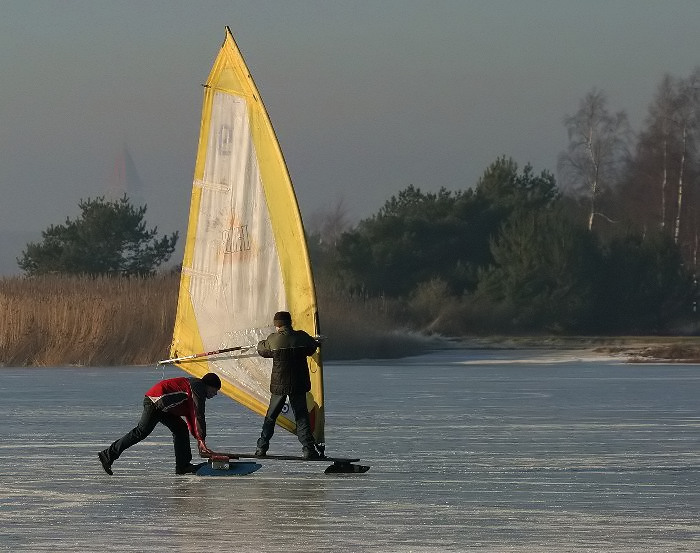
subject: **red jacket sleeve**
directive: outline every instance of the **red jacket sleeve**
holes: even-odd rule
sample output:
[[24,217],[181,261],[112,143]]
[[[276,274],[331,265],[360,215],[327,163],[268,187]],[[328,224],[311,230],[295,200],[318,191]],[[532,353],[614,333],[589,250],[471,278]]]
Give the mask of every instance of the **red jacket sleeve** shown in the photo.
[[200,433],[199,425],[197,423],[198,418],[194,395],[189,379],[186,379],[188,398],[185,407],[186,410],[183,414],[191,434],[197,441],[205,439]]

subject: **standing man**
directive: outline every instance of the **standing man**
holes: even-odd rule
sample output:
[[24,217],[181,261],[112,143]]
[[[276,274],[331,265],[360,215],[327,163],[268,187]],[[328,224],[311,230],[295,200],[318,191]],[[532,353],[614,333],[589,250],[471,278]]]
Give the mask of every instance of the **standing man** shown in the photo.
[[257,442],[255,455],[260,457],[265,456],[269,447],[269,442],[274,433],[276,420],[281,412],[288,396],[295,417],[297,437],[302,445],[302,451],[304,459],[316,459],[320,458],[311,429],[305,394],[311,389],[307,357],[314,354],[320,343],[304,331],[292,329],[291,313],[283,311],[275,313],[273,320],[276,331],[257,344],[257,351],[260,356],[273,359],[270,387],[271,396],[269,406],[264,420],[260,437]]
[[102,467],[109,476],[113,474],[111,466],[126,449],[146,438],[159,422],[168,427],[172,433],[176,460],[176,474],[195,473],[198,467],[191,463],[192,458],[188,430],[196,438],[200,454],[212,454],[211,450],[205,444],[206,431],[205,412],[205,401],[214,397],[221,387],[220,377],[213,373],[207,373],[201,379],[197,378],[180,377],[162,380],[147,391],[143,403],[143,413],[136,427],[98,454]]

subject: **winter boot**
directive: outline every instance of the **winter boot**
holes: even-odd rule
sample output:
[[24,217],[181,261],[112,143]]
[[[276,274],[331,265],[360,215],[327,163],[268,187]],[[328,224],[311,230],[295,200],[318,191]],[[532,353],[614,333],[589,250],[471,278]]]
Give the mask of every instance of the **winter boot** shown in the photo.
[[109,475],[113,475],[113,472],[111,468],[111,463],[108,457],[106,450],[98,452],[98,457],[105,472]]

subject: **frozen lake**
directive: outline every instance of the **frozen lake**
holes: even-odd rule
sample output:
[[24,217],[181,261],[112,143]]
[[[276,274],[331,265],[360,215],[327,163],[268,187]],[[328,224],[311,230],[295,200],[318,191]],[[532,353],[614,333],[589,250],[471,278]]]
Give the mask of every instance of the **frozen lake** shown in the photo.
[[[174,368],[84,368],[0,369],[0,403],[3,415],[0,448],[0,551],[84,551],[401,552],[479,551],[488,552],[700,552],[700,367],[693,365],[643,365],[580,357],[578,353],[530,351],[450,351],[401,360],[326,364],[327,454],[359,456],[373,468],[365,475],[323,475],[324,464],[264,462],[261,470],[249,476],[224,478],[176,477],[169,431],[160,425],[148,439],[127,451],[114,465],[115,477],[104,474],[95,453],[132,428],[140,416],[143,393],[159,378],[183,375]],[[219,395],[207,403],[208,445],[219,450],[253,450],[261,419]],[[301,450],[295,437],[278,429],[269,452],[297,454]]]

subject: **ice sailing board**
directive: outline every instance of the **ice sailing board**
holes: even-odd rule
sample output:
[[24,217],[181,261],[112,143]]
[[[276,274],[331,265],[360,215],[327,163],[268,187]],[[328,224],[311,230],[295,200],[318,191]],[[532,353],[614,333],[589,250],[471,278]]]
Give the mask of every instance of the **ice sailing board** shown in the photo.
[[343,473],[347,474],[352,473],[363,473],[369,470],[371,466],[355,464],[360,458],[332,457],[325,456],[308,459],[300,456],[273,454],[267,454],[260,456],[250,453],[215,453],[209,459],[226,459],[230,460],[239,459],[254,459],[260,461],[266,460],[277,461],[292,461],[312,463],[316,462],[331,463],[324,471],[326,474]]

